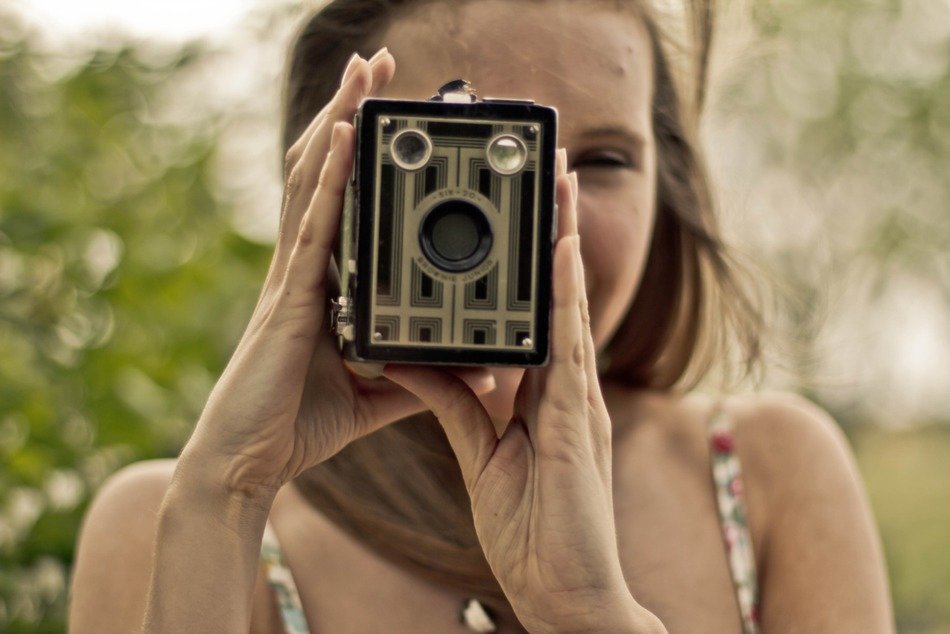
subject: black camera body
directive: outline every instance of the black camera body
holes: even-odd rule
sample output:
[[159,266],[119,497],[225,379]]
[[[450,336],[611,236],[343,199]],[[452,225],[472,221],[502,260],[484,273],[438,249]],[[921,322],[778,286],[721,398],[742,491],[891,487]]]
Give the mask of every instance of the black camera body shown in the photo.
[[351,361],[536,367],[548,362],[553,245],[556,238],[555,171],[557,112],[529,101],[477,99],[471,90],[445,90],[469,85],[461,81],[448,84],[430,101],[365,99],[356,114],[356,154],[353,175],[346,192],[337,257],[341,278],[341,296],[332,304],[331,325],[340,341],[344,357]]

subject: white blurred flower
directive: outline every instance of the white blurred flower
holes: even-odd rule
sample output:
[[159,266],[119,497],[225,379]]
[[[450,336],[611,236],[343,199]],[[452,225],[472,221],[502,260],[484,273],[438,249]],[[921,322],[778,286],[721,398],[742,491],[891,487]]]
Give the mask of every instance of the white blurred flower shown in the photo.
[[51,509],[57,511],[68,511],[74,508],[82,499],[86,491],[85,484],[76,471],[72,470],[54,470],[43,485]]
[[27,487],[18,487],[11,490],[3,517],[12,528],[16,541],[30,529],[45,509],[44,497],[38,490]]
[[31,594],[43,601],[54,601],[66,591],[66,570],[62,563],[55,558],[46,556],[39,559],[29,572]]

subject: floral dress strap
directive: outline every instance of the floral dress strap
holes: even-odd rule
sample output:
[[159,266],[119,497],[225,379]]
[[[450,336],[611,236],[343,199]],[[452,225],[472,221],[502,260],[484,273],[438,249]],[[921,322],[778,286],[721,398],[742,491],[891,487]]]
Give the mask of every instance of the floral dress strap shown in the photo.
[[734,449],[733,421],[720,402],[714,408],[709,420],[712,472],[718,508],[730,570],[732,575],[742,621],[743,634],[759,634],[759,593],[754,556],[744,503],[740,465]]
[[309,632],[298,591],[290,570],[285,563],[276,534],[268,521],[264,533],[261,550],[261,557],[265,564],[268,582],[275,595],[286,634],[309,634]]

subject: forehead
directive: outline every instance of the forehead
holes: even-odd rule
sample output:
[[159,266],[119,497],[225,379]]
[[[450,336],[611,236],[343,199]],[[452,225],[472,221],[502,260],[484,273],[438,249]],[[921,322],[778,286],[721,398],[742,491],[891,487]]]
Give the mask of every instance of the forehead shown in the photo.
[[571,129],[624,124],[644,133],[649,129],[652,94],[652,58],[648,33],[634,13],[604,3],[575,0],[528,1],[522,0],[474,0],[426,3],[397,18],[382,37],[397,61],[396,76],[380,97],[422,99],[432,96],[442,84],[459,77],[472,82],[480,97],[527,98],[559,109],[562,133],[571,134]]

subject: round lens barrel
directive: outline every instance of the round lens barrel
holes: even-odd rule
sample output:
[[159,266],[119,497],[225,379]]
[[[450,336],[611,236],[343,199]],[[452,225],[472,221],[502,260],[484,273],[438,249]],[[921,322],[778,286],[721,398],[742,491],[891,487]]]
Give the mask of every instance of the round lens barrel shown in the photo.
[[525,165],[527,158],[527,147],[522,139],[511,134],[501,134],[490,141],[486,151],[488,161],[493,170],[502,175],[512,175],[518,173]]
[[434,222],[432,232],[432,247],[445,259],[456,261],[462,261],[474,254],[479,242],[478,227],[471,216],[463,214],[453,213],[441,217]]
[[451,272],[465,271],[475,267],[486,258],[492,246],[492,236],[490,224],[482,211],[475,205],[463,200],[449,200],[434,207],[423,220],[420,230],[420,245],[427,258],[440,269]]
[[391,143],[391,155],[395,164],[405,171],[416,171],[427,165],[432,153],[432,141],[423,131],[414,129],[406,129],[396,134]]

